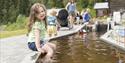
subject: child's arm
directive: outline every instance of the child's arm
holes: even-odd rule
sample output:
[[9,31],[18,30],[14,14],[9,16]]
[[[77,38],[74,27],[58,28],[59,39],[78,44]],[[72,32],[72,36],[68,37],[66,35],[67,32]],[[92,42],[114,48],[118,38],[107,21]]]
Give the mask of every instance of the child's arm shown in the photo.
[[67,3],[66,7],[65,8],[67,11],[68,9],[68,7],[70,3]]
[[35,29],[35,44],[38,51],[43,52],[42,47],[41,49],[40,38],[40,30],[39,29]]
[[58,27],[62,27],[61,26],[57,20],[56,19],[56,23]]

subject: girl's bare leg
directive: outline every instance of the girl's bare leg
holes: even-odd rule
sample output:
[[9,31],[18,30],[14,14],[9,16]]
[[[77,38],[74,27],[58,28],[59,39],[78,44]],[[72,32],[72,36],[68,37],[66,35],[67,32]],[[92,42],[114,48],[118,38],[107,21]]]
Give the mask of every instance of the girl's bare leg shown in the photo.
[[47,45],[55,51],[56,49],[56,45],[52,43],[49,42],[45,44]]
[[45,44],[42,48],[47,52],[46,56],[42,59],[44,59],[43,62],[46,63],[51,62],[54,52],[52,48],[47,44]]

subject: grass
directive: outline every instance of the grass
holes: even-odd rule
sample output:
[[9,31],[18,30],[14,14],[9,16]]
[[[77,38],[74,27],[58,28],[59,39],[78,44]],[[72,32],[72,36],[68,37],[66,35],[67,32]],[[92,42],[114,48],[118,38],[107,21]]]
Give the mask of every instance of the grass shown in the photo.
[[0,31],[1,29],[0,34],[0,39],[3,38],[5,38],[19,35],[26,34],[27,30],[26,29],[26,24],[28,20],[28,17],[25,16],[20,14],[17,18],[17,20],[13,23],[8,22],[8,23],[0,26]]
[[27,30],[25,29],[21,29],[21,30],[9,31],[4,31],[0,32],[0,39],[3,38],[5,38],[15,36],[19,35],[26,34]]

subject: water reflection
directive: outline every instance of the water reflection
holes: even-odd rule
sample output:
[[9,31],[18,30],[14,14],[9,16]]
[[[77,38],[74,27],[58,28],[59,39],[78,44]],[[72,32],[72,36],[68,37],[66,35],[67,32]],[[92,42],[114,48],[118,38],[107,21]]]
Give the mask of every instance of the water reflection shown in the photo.
[[55,63],[125,63],[125,52],[118,49],[113,46],[110,45],[106,43],[99,40],[100,33],[92,32],[88,33],[82,33],[76,34],[69,36],[61,38],[55,41],[57,41],[57,52],[59,52],[58,54],[54,54],[56,55],[55,58],[57,59],[54,59],[58,62],[52,62]]
[[[82,62],[87,63],[120,63],[122,60],[122,63],[125,63],[125,61],[124,61],[125,59],[118,59],[120,58],[117,55],[116,50],[118,49],[116,49],[112,46],[103,42],[99,40],[100,33],[93,32],[89,33],[85,33],[77,34],[71,36],[60,38],[62,39],[57,40],[58,44],[58,46],[61,48],[57,50],[61,52],[60,54],[57,54],[57,58],[58,56],[57,60],[58,62],[56,63],[84,63]],[[123,54],[120,56],[125,56],[125,52],[120,53],[122,52],[121,51],[118,53]],[[66,45],[63,45],[64,44]]]

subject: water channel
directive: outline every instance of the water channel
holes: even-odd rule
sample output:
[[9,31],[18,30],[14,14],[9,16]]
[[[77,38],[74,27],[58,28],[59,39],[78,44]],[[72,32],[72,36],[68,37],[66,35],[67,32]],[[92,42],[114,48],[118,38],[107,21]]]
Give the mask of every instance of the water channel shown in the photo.
[[[79,33],[64,37],[62,37],[58,39],[51,41],[54,42],[55,42],[57,46],[57,51],[58,53],[54,55],[54,60],[56,61],[51,63],[125,63],[125,52],[115,47],[100,40],[99,37],[103,34],[105,33],[88,32],[90,33]],[[41,59],[40,57],[39,59]]]

